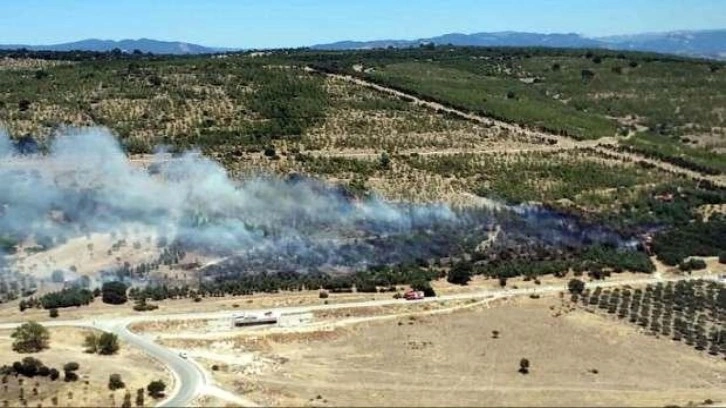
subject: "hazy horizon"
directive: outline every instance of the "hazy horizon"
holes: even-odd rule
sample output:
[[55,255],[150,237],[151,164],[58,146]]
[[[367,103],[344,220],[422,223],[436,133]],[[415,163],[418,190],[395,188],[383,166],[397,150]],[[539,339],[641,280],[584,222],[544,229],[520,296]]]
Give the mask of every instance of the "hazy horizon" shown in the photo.
[[715,0],[686,1],[680,0],[593,0],[585,3],[568,0],[526,0],[510,4],[492,1],[454,0],[444,3],[428,0],[410,4],[380,0],[341,2],[329,0],[271,0],[264,3],[221,0],[207,2],[159,0],[154,2],[131,0],[119,3],[78,0],[28,0],[5,2],[5,11],[0,18],[0,44],[50,45],[90,39],[115,40],[146,38],[163,41],[180,41],[214,47],[245,48],[265,48],[294,47],[349,40],[361,41],[426,38],[448,33],[467,33],[512,31],[546,33],[576,33],[589,37],[672,31],[709,30],[726,28],[726,2]]

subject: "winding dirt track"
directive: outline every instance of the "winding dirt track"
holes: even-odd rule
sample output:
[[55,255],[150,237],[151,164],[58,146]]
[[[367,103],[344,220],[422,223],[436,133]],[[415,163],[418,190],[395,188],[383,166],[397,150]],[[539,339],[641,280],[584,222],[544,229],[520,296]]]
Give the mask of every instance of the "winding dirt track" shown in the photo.
[[[712,176],[659,160],[650,158],[631,152],[623,152],[616,150],[619,141],[613,137],[603,138],[596,140],[589,140],[579,141],[559,135],[536,131],[490,118],[466,112],[435,102],[427,101],[410,94],[355,77],[337,74],[324,73],[330,77],[359,85],[409,101],[417,105],[444,112],[469,120],[487,125],[493,125],[514,132],[527,134],[531,136],[538,137],[545,141],[556,142],[556,148],[562,149],[593,148],[600,153],[623,161],[644,162],[663,170],[685,176],[697,181],[708,181],[717,186],[726,188],[726,175]],[[459,150],[443,151],[425,153],[432,155],[441,155],[463,153]],[[307,67],[308,71],[319,72]],[[493,153],[489,151],[479,153]]]

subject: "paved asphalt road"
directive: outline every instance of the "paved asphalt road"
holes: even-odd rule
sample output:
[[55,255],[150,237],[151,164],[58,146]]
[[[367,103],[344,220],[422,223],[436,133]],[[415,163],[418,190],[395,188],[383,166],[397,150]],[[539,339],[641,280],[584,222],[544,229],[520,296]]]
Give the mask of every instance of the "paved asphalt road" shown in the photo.
[[164,347],[156,343],[152,339],[129,332],[127,322],[107,324],[99,324],[98,327],[117,334],[119,338],[146,352],[168,368],[175,377],[174,389],[168,391],[168,397],[156,406],[162,407],[186,407],[198,395],[200,390],[207,384],[207,378],[202,369],[191,361],[180,357],[178,352]]
[[[156,343],[150,338],[130,332],[127,328],[131,323],[183,319],[203,319],[230,318],[241,311],[236,309],[216,312],[133,316],[106,319],[102,321],[86,320],[65,320],[42,322],[46,326],[53,327],[66,326],[91,327],[115,333],[123,340],[141,349],[167,367],[175,377],[175,387],[168,392],[168,398],[160,402],[158,406],[169,407],[187,407],[200,393],[205,387],[211,386],[207,373],[193,361],[180,357],[177,351],[166,348]],[[487,291],[447,295],[410,302],[400,299],[393,299],[335,304],[277,308],[273,310],[280,314],[309,312],[345,308],[380,306],[399,304],[434,302],[450,300],[479,299],[493,299],[525,295],[535,293],[539,294],[566,291],[566,282],[559,285],[551,285],[534,288],[489,290]],[[698,279],[716,279],[709,277],[688,277],[664,279],[657,274],[648,278],[623,281],[591,282],[586,283],[589,288],[600,287],[609,287],[652,283],[660,281],[672,281]],[[0,329],[13,329],[21,323],[0,324]],[[258,310],[244,310],[244,312],[265,312],[271,309],[260,309]]]

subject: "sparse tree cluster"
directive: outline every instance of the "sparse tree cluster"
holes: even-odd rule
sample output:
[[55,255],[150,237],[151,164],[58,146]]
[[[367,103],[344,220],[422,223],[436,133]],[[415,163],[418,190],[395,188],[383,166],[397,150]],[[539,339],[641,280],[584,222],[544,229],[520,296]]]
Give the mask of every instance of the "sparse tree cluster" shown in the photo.
[[90,333],[85,337],[84,342],[85,351],[88,353],[95,353],[103,355],[111,355],[117,353],[120,348],[120,346],[117,335],[108,332],[104,332],[98,336],[94,333]]

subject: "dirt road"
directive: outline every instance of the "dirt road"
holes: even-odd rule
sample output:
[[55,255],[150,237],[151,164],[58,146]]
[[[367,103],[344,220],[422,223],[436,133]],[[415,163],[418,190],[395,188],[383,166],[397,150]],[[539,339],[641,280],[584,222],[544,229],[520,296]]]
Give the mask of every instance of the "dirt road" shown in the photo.
[[[569,149],[590,147],[595,149],[599,152],[622,160],[637,161],[648,163],[663,170],[679,174],[700,181],[708,181],[720,187],[726,187],[726,176],[722,175],[716,176],[708,175],[666,162],[650,158],[631,152],[621,152],[615,149],[619,141],[614,137],[602,138],[595,140],[587,140],[579,141],[563,136],[536,131],[515,125],[452,108],[436,102],[427,101],[410,94],[352,76],[328,73],[327,75],[337,79],[349,82],[385,93],[437,111],[444,112],[469,120],[487,125],[491,125],[514,132],[524,134],[554,143],[556,147]],[[431,152],[428,154],[446,154],[445,150],[440,152]],[[315,71],[309,67],[308,70]]]

